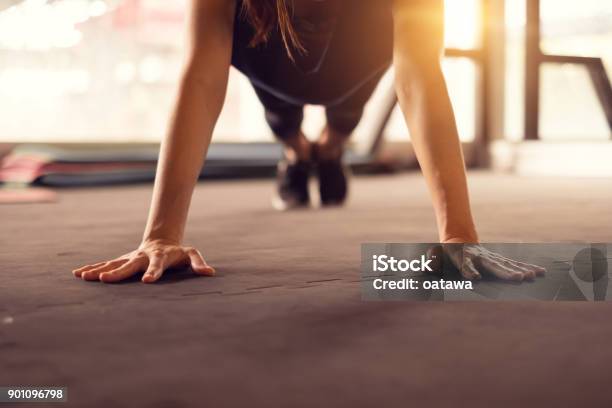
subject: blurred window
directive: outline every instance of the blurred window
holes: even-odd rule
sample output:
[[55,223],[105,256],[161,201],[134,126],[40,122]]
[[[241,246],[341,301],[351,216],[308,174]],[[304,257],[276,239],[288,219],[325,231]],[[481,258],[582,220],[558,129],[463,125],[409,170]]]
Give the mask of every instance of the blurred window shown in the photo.
[[[598,101],[587,71],[583,66],[568,64],[543,64],[541,71],[541,90],[540,135],[543,140],[609,140],[610,133],[603,110]],[[542,38],[541,46],[544,53],[554,54],[601,57],[612,73],[612,2],[605,0],[541,0]],[[524,72],[525,50],[524,46],[525,10],[525,0],[506,0],[507,49],[506,94],[506,136],[511,140],[521,140],[523,135],[524,105]]]
[[[0,140],[24,141],[117,142],[157,142],[164,134],[175,95],[181,65],[186,0],[3,0],[0,7]],[[274,140],[264,120],[262,109],[247,80],[232,69],[225,106],[215,132],[215,141],[247,142]],[[463,140],[473,140],[474,134],[476,68],[471,60],[449,59],[444,65]],[[447,0],[446,17],[446,46],[467,49],[478,47],[478,0]],[[361,129],[366,129],[379,114],[377,102],[392,85],[391,70],[367,107]],[[320,107],[307,107],[304,127],[309,134],[316,134],[324,124],[324,113]],[[400,111],[396,111],[387,130],[388,137],[398,141],[409,137]],[[356,139],[369,137],[364,131],[356,133]]]

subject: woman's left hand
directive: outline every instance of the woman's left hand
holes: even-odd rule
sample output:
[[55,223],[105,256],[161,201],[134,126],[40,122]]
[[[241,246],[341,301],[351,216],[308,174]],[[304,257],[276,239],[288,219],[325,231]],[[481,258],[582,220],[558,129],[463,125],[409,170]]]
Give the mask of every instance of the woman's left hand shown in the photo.
[[490,275],[502,280],[521,282],[525,280],[532,280],[539,276],[543,276],[546,272],[546,269],[540,266],[513,260],[491,251],[478,244],[442,244],[444,252],[465,279],[472,280],[482,279],[482,275]]

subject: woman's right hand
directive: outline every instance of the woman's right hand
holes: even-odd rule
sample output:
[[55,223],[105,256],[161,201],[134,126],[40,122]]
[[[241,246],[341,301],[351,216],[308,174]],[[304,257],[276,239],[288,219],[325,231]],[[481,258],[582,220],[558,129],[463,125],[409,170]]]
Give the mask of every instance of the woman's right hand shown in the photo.
[[84,266],[73,271],[74,276],[89,281],[99,281],[107,283],[118,282],[129,278],[139,273],[143,273],[142,282],[153,283],[160,279],[164,271],[170,268],[190,266],[197,275],[212,276],[216,273],[214,268],[208,265],[198,250],[194,248],[182,246],[176,243],[160,240],[144,241],[138,249],[112,260]]

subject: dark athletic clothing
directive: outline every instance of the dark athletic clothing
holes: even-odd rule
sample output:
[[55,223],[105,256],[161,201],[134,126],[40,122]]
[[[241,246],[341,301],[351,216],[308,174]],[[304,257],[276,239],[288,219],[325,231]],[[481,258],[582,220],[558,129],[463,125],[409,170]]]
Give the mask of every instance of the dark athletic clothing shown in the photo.
[[281,139],[295,135],[301,126],[304,104],[324,105],[329,125],[333,130],[349,135],[360,121],[364,106],[392,60],[393,30],[391,0],[330,0],[311,3],[315,6],[308,15],[294,13],[293,24],[308,54],[302,55],[297,50],[293,51],[295,62],[290,60],[278,30],[273,33],[267,43],[254,47],[249,46],[254,31],[242,12],[242,0],[237,0],[237,11],[235,21],[232,65],[248,77],[266,111],[266,119],[276,136]]

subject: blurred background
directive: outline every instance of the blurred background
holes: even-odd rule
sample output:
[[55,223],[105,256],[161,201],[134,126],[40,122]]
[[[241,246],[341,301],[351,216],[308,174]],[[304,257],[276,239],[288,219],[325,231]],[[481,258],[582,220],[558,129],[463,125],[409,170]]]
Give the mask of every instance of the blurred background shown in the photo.
[[[0,6],[0,143],[59,144],[157,144],[165,132],[181,66],[186,0],[2,0]],[[602,0],[446,0],[446,43],[448,50],[444,65],[469,166],[491,166],[513,170],[552,171],[546,159],[530,166],[520,156],[523,141],[553,142],[554,146],[597,143],[608,145],[611,136],[609,83],[605,72],[597,74],[599,60],[609,70],[612,63],[612,2]],[[370,160],[378,157],[414,166],[409,147],[409,135],[398,108],[394,107],[391,85],[393,72],[389,72],[367,107],[366,114],[353,139],[354,150]],[[251,145],[273,142],[273,138],[263,119],[262,109],[246,79],[232,69],[226,102],[213,142],[237,146],[246,158]],[[307,107],[305,131],[314,136],[323,125],[323,111],[316,107]],[[586,153],[592,173],[612,175],[612,170],[593,166],[593,157],[602,151],[599,146]],[[553,55],[561,59],[548,60],[545,55]]]

